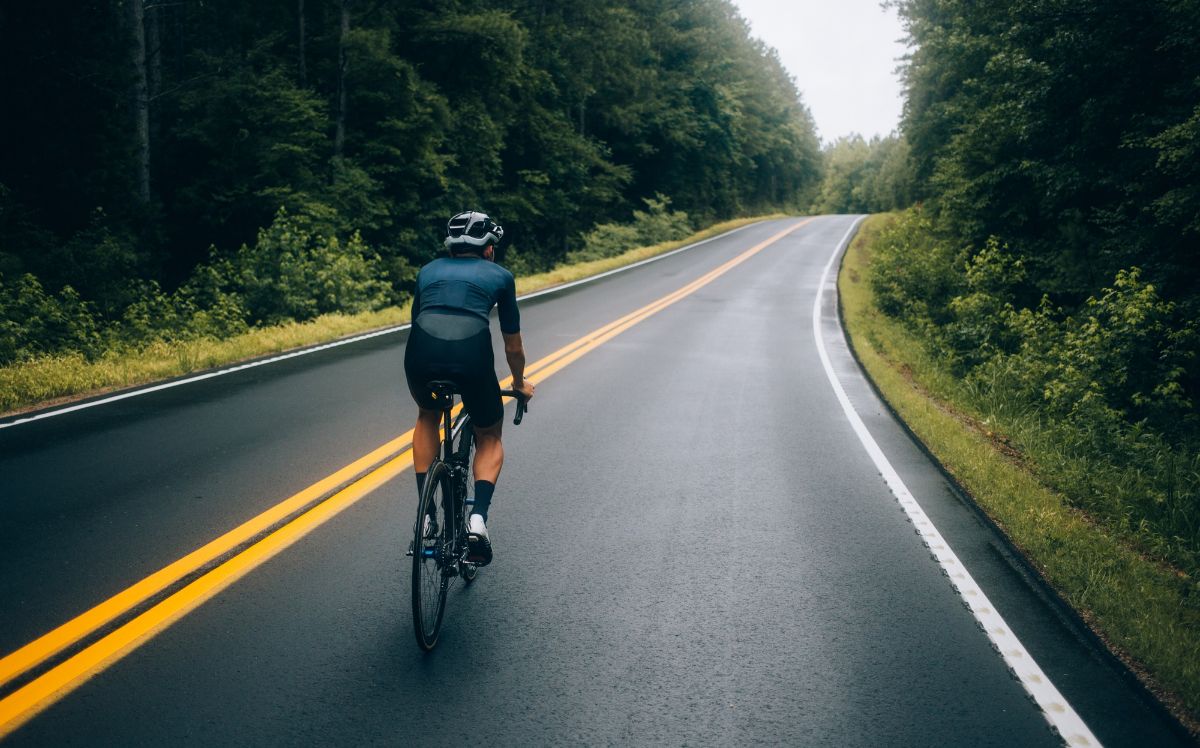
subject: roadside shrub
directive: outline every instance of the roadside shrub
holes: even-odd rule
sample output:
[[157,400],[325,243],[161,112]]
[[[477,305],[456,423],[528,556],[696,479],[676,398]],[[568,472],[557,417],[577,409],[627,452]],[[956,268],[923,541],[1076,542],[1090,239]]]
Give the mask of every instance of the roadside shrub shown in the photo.
[[47,293],[38,279],[30,274],[24,274],[11,284],[0,277],[0,364],[7,364],[62,350],[75,350],[90,356],[98,352],[102,342],[100,325],[91,308],[71,286],[64,286],[57,295]]
[[115,231],[110,227],[111,221],[102,209],[93,212],[88,225],[63,242],[57,243],[50,249],[42,267],[34,271],[48,283],[69,285],[92,304],[92,311],[98,319],[112,320],[120,316],[121,310],[128,304],[136,300],[140,285],[130,279],[145,277],[146,258],[136,249],[137,243],[133,236]]
[[327,215],[293,216],[281,208],[271,225],[259,231],[257,242],[226,258],[213,251],[209,261],[196,267],[187,283],[169,294],[155,281],[123,281],[119,292],[108,293],[108,299],[128,299],[119,307],[107,311],[105,319],[69,285],[51,295],[33,274],[24,274],[11,284],[0,277],[0,365],[56,354],[78,353],[90,358],[112,349],[139,348],[155,343],[205,338],[226,339],[246,331],[252,326],[311,319],[330,312],[354,313],[378,309],[401,300],[403,286],[415,275],[415,269],[400,257],[387,266],[366,246],[357,232],[344,242],[331,234]]
[[156,281],[142,281],[138,286],[137,299],[125,309],[119,324],[121,342],[130,345],[137,345],[158,340],[176,340],[188,337],[188,322],[194,310],[181,303],[177,295],[166,295]]
[[656,194],[655,198],[644,198],[647,211],[633,211],[633,224],[638,234],[638,240],[642,246],[649,246],[686,237],[693,231],[687,212],[669,210],[671,200],[663,194]]
[[965,293],[952,297],[948,306],[950,317],[944,328],[944,338],[953,355],[955,366],[960,371],[967,371],[1001,353],[1011,352],[1019,346],[1020,340],[1011,323],[1015,310],[1010,300],[1014,289],[1025,281],[1025,269],[1022,259],[1014,256],[992,236],[981,251],[977,252],[964,264]]
[[230,279],[233,275],[232,264],[227,260],[215,259],[197,267],[187,282],[176,293],[189,307],[191,311],[187,326],[194,335],[223,339],[232,337],[248,330],[248,314],[241,296],[229,289]]
[[912,209],[885,228],[874,247],[869,281],[881,311],[901,321],[915,331],[939,342],[943,334],[939,326],[951,320],[950,303],[965,281],[954,269],[963,266],[958,254],[949,243],[934,238],[931,221],[918,209]]
[[1188,569],[1200,568],[1200,420],[1194,403],[1200,324],[1183,308],[1163,298],[1136,266],[1116,273],[1111,284],[1072,309],[1064,309],[1045,296],[1035,308],[1020,308],[1015,301],[1029,295],[1028,266],[1019,255],[992,238],[979,252],[955,251],[937,235],[919,210],[912,210],[883,230],[872,248],[870,279],[879,309],[914,331],[962,384],[960,403],[1025,453],[1043,480],[1078,506],[1135,541],[1144,550]]
[[1163,301],[1152,284],[1142,281],[1138,267],[1119,271],[1112,287],[1105,289],[1099,298],[1089,298],[1080,313],[1068,320],[1062,351],[1056,362],[1056,375],[1047,388],[1047,400],[1060,409],[1081,399],[1096,398],[1119,410],[1132,422],[1148,421],[1157,432],[1174,433],[1181,418],[1195,420],[1192,400],[1181,384],[1196,347],[1197,325],[1195,320],[1180,318],[1173,303]]
[[510,246],[505,248],[502,264],[517,277],[528,276],[547,271],[553,267],[552,263],[536,253],[531,251],[524,247],[519,248]]
[[566,255],[566,263],[571,264],[601,259],[618,255],[637,246],[640,242],[639,233],[635,225],[608,223],[599,225],[582,236],[583,249],[570,252]]
[[405,306],[411,298],[419,268],[398,252],[385,253],[380,265],[386,279],[388,290],[387,303],[396,306]]
[[318,235],[312,229],[311,222],[303,216],[291,216],[282,207],[270,226],[260,230],[254,246],[243,245],[227,266],[232,275],[232,290],[240,296],[251,324],[273,324],[286,321],[304,321],[328,312],[355,313],[386,306],[389,291],[378,256],[370,250],[356,232],[344,245],[337,237]]
[[171,294],[166,294],[155,281],[140,282],[136,301],[126,307],[118,326],[114,328],[114,334],[120,337],[113,344],[138,347],[159,341],[168,342],[201,338],[224,339],[246,331],[245,311],[237,295],[222,290],[217,284],[220,278],[212,265],[201,265],[187,284]]
[[1022,310],[1008,317],[1011,332],[1021,341],[1018,351],[994,357],[971,374],[972,383],[988,383],[979,389],[988,412],[1025,410],[1037,417],[1014,420],[1033,453],[1040,456],[1038,468],[1047,481],[1077,505],[1121,528],[1149,552],[1194,570],[1200,556],[1200,458],[1195,441],[1196,419],[1194,404],[1183,383],[1196,335],[1196,323],[1158,295],[1135,268],[1119,272],[1111,287],[1088,299],[1075,314],[1067,314],[1044,299],[1037,310]]
[[647,211],[633,211],[633,221],[629,224],[606,223],[597,225],[582,237],[583,248],[566,254],[566,263],[570,264],[607,258],[641,246],[650,246],[687,237],[693,230],[686,212],[669,211],[670,199],[660,194],[653,198],[644,199]]
[[1065,315],[1045,300],[1036,312],[1028,310],[1007,315],[1010,333],[1021,342],[1014,361],[1029,371],[1023,382],[1024,395],[1038,398],[1046,408],[1059,415],[1083,423],[1095,421],[1104,408],[1130,424],[1145,422],[1156,432],[1169,435],[1194,431],[1196,420],[1192,398],[1183,383],[1194,356],[1198,331],[1196,320],[1184,318],[1173,303],[1161,300],[1154,286],[1142,280],[1138,268],[1119,271],[1111,287],[1088,299],[1075,315]]

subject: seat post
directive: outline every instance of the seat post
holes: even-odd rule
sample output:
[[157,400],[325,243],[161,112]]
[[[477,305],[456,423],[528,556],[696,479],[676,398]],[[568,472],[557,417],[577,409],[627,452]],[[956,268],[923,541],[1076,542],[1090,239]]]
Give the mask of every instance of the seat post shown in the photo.
[[443,460],[449,461],[453,451],[452,413],[455,394],[458,386],[452,380],[431,380],[425,385],[436,401],[441,405],[442,413],[442,422],[444,435],[443,442]]
[[452,416],[451,418],[453,400],[449,397],[443,407],[443,423],[444,435],[443,444],[444,452],[443,459],[449,461],[453,451]]

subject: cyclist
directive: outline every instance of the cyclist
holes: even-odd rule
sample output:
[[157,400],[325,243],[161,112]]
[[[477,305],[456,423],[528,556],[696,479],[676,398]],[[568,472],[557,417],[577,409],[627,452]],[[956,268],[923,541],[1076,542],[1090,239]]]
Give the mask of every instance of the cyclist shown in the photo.
[[492,551],[486,520],[504,456],[501,439],[503,407],[496,375],[488,317],[493,306],[497,307],[507,362],[513,377],[512,388],[531,399],[535,386],[524,378],[525,359],[513,274],[495,263],[495,247],[505,232],[484,212],[468,211],[454,215],[448,222],[444,243],[450,254],[425,265],[418,274],[412,309],[412,326],[405,353],[405,370],[408,387],[419,408],[413,439],[413,459],[418,491],[422,491],[426,472],[438,452],[441,411],[425,384],[436,379],[454,380],[474,427],[476,450],[474,462],[475,498],[468,524],[468,560],[484,565],[491,561]]

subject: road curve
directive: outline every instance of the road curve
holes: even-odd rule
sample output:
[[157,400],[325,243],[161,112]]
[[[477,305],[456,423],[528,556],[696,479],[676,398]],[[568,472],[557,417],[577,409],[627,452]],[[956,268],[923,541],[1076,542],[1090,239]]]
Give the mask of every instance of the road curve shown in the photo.
[[[508,459],[489,522],[498,554],[473,587],[453,589],[439,649],[425,656],[411,641],[405,551],[413,506],[412,471],[404,471],[99,672],[8,736],[11,745],[141,744],[424,743],[721,745],[738,742],[810,745],[1058,745],[1063,742],[1000,657],[910,521],[852,427],[820,360],[817,329],[837,381],[889,463],[1050,681],[1102,745],[1185,745],[1168,720],[1053,606],[878,402],[845,347],[828,286],[815,329],[812,311],[830,260],[855,219],[819,217],[780,237],[797,219],[757,224],[659,261],[522,303],[523,325],[531,362],[720,268],[724,270],[542,380],[525,425],[505,431]],[[402,383],[403,332],[0,431],[0,654],[11,652],[410,429],[415,412]],[[1,700],[103,632],[0,688]]]

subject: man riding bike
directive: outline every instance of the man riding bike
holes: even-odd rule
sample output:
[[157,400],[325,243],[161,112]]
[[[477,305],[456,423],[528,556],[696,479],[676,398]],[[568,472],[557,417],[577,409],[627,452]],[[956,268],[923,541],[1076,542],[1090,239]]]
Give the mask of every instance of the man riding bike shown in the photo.
[[493,306],[497,306],[505,353],[513,377],[512,388],[531,399],[535,386],[524,379],[525,358],[513,274],[495,263],[495,247],[505,232],[483,212],[467,211],[453,216],[448,223],[445,244],[451,256],[437,259],[424,266],[418,274],[412,308],[412,326],[405,353],[405,373],[410,393],[420,409],[413,435],[413,459],[419,495],[427,472],[438,451],[441,410],[426,386],[431,380],[453,380],[474,426],[476,453],[474,461],[475,496],[468,524],[469,560],[483,566],[491,561],[492,551],[486,520],[504,456],[501,439],[503,407],[496,373],[488,317]]

